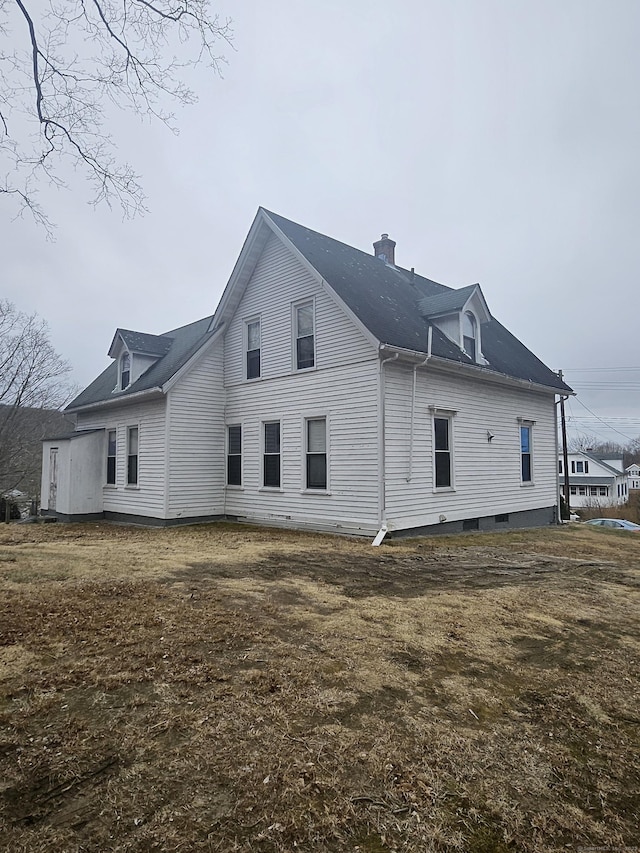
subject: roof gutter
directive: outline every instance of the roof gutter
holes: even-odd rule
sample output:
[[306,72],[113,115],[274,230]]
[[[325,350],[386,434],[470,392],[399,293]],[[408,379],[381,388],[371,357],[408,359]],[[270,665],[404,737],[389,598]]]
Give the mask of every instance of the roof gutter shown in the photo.
[[[433,367],[446,372],[457,374],[471,372],[475,378],[502,385],[546,393],[559,394],[565,394],[574,397],[577,393],[570,389],[562,389],[555,386],[549,386],[527,380],[515,378],[481,366],[463,362],[456,362],[436,356],[431,356],[429,359]],[[425,357],[424,351],[417,351],[385,343],[381,343],[380,352],[398,353],[399,357],[412,361],[418,360],[422,361]]]
[[64,409],[64,412],[75,413],[95,409],[106,408],[117,405],[126,405],[136,403],[141,400],[156,399],[165,396],[161,387],[157,386],[152,388],[112,398],[78,406],[69,406]]

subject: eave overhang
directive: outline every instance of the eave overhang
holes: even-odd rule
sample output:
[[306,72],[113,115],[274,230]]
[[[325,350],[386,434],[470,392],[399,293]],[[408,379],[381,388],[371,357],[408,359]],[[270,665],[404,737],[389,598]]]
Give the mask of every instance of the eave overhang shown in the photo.
[[72,413],[132,404],[165,397],[162,387],[155,387],[153,388],[128,394],[124,392],[121,394],[116,394],[111,398],[98,401],[78,406],[65,408],[64,411]]
[[398,353],[399,357],[412,365],[417,362],[422,363],[425,368],[431,367],[445,373],[458,376],[462,374],[467,378],[521,389],[525,389],[541,393],[568,396],[575,396],[576,392],[570,389],[564,389],[506,375],[493,370],[489,367],[465,362],[456,362],[436,356],[430,356],[426,353],[405,349],[389,344],[381,343],[379,349],[380,353]]

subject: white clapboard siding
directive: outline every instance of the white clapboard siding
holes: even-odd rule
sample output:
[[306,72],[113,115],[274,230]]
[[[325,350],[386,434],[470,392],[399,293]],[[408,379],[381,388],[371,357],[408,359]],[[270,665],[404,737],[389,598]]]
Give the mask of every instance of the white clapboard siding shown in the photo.
[[[483,381],[472,381],[441,373],[429,367],[418,370],[414,422],[413,463],[409,482],[412,369],[389,364],[386,368],[386,443],[386,510],[390,529],[401,529],[438,523],[441,513],[448,521],[548,507],[557,504],[554,396],[505,387]],[[429,406],[453,410],[453,451],[454,491],[434,491],[433,466],[432,416]],[[522,485],[521,477],[520,435],[518,418],[535,421],[532,433],[533,485]],[[490,443],[487,438],[487,430],[495,436]]]
[[244,326],[246,320],[259,316],[261,320],[261,377],[267,379],[294,373],[293,353],[294,349],[293,304],[313,297],[315,304],[315,327],[316,367],[322,369],[343,365],[371,357],[373,346],[350,318],[339,309],[323,287],[277,237],[273,236],[268,241],[225,336],[225,385],[230,385],[245,380]]
[[218,339],[194,365],[176,383],[168,394],[169,475],[167,518],[221,515],[224,511],[225,461],[224,393],[222,367],[223,357],[222,340]]
[[[242,488],[226,487],[226,511],[227,515],[269,522],[364,533],[376,532],[379,520],[378,395],[378,362],[374,351],[369,361],[252,383],[242,383],[227,389],[226,424],[242,424],[243,451],[242,466]],[[327,417],[329,486],[328,494],[304,491],[305,459],[304,418]],[[265,420],[279,420],[281,424],[281,491],[262,490],[262,425]]]
[[[120,407],[112,411],[97,411],[78,414],[78,429],[103,428],[117,430],[116,485],[103,487],[104,508],[105,512],[116,512],[160,518],[164,518],[165,470],[165,399]],[[127,455],[127,429],[131,426],[139,426],[138,473],[138,487],[126,486]]]

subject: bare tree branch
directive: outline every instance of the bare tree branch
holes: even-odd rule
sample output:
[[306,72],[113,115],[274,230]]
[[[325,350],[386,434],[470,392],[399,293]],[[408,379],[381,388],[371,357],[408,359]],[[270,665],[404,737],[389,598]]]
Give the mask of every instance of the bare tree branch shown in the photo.
[[71,366],[56,353],[49,340],[47,323],[35,314],[27,315],[19,311],[8,300],[0,299],[0,492],[15,488],[26,475],[26,465],[32,473],[35,465],[33,443],[41,438],[34,439],[33,424],[46,424],[48,419],[32,415],[34,411],[57,410],[69,399],[74,390],[66,380]]
[[165,110],[166,103],[193,104],[195,96],[183,79],[185,69],[203,63],[219,75],[223,59],[217,48],[231,45],[230,23],[209,12],[209,0],[40,0],[0,0],[0,196],[16,202],[17,215],[28,213],[51,233],[51,224],[36,199],[43,181],[63,186],[70,167],[83,172],[93,188],[91,203],[118,203],[127,217],[144,211],[144,196],[138,177],[130,166],[116,161],[114,143],[108,131],[112,107],[160,121],[175,131],[173,116]]

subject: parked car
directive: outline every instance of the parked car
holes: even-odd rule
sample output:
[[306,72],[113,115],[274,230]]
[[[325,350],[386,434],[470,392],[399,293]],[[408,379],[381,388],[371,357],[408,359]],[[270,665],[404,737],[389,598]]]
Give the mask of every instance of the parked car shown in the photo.
[[610,529],[621,529],[636,532],[640,532],[640,525],[623,519],[603,518],[587,520],[585,523],[589,525],[604,527]]

